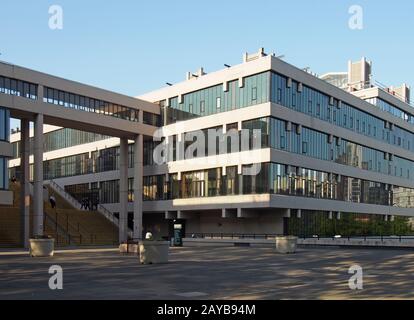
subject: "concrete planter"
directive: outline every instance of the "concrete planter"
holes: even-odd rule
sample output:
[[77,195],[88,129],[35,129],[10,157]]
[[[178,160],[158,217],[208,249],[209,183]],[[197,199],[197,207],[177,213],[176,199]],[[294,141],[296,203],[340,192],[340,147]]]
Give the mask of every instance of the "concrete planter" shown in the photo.
[[292,236],[285,236],[281,237],[276,237],[275,241],[276,247],[276,251],[279,253],[288,254],[297,252],[296,251],[298,239],[299,238]]
[[131,243],[129,244],[123,243],[119,245],[119,250],[121,254],[128,254],[137,255],[139,252],[139,245],[136,243]]
[[168,262],[169,248],[169,241],[139,241],[139,256],[141,264],[153,264],[166,263]]
[[29,252],[32,257],[46,257],[53,256],[54,254],[54,244],[55,240],[53,238],[51,239],[31,239],[29,240],[30,246],[30,252]]

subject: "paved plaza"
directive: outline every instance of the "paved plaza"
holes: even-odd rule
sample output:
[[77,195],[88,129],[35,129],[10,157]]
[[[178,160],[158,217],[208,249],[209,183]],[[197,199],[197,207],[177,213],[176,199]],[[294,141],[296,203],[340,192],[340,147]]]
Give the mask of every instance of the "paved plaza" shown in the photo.
[[[136,256],[122,256],[114,249],[59,251],[51,258],[33,258],[15,251],[0,252],[0,299],[176,299],[396,299],[414,299],[414,250],[323,248],[302,248],[294,255],[279,255],[271,248],[247,248],[231,247],[225,248],[203,247],[201,248],[171,248],[170,263],[163,265],[140,265]],[[349,290],[348,281],[351,276],[348,272],[349,267],[356,264],[363,268],[364,289],[357,291]],[[63,269],[63,290],[50,290],[48,286],[49,278],[48,270],[51,265],[60,265]]]

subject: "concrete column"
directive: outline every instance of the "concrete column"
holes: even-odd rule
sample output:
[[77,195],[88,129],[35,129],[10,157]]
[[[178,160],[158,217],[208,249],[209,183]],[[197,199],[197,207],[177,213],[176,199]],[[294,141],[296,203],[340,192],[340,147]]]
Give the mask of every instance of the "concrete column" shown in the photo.
[[227,209],[223,208],[222,211],[222,218],[227,219],[237,218],[237,209]]
[[39,235],[43,235],[44,229],[43,223],[44,211],[43,186],[43,129],[44,119],[43,114],[38,114],[35,116],[34,127],[34,144],[33,148],[34,156],[34,187],[33,204],[34,208],[33,233],[34,236]]
[[120,190],[120,201],[119,224],[119,241],[120,243],[128,239],[128,140],[124,138],[120,138],[120,182],[119,186]]
[[165,219],[169,220],[173,220],[177,219],[177,213],[168,211],[165,211]]
[[237,174],[238,172],[238,185],[239,191],[238,189],[238,194],[241,195],[243,194],[243,169],[242,165],[238,165]]
[[21,185],[20,207],[21,219],[21,241],[25,249],[29,247],[30,227],[30,195],[29,176],[30,172],[29,161],[30,152],[29,137],[30,133],[29,124],[29,120],[25,119],[21,119],[21,148],[20,153],[21,163],[20,167],[21,173],[20,181]]
[[136,136],[134,148],[134,202],[133,206],[134,210],[134,227],[133,231],[134,235],[134,238],[140,239],[142,238],[143,218],[142,206],[143,188],[143,135],[141,134]]
[[289,208],[287,209],[285,209],[283,215],[284,218],[291,218],[292,216],[291,212],[293,211]]

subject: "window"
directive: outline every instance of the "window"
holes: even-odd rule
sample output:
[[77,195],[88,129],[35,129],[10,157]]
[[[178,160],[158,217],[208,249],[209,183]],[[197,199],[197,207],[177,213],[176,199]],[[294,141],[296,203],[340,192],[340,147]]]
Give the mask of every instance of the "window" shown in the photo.
[[253,87],[252,90],[252,100],[257,100],[257,87]]
[[10,112],[8,109],[0,108],[0,140],[7,141],[9,141],[10,121]]
[[216,99],[216,108],[219,109],[221,108],[221,99],[222,98],[218,97]]
[[280,147],[281,149],[285,149],[286,147],[286,141],[284,136],[280,136]]
[[8,169],[8,162],[6,158],[0,157],[0,189],[8,189],[8,177],[7,173]]
[[302,142],[302,153],[305,154],[309,151],[307,150],[308,148],[308,143],[306,142]]
[[316,113],[319,117],[321,109],[321,106],[318,102],[317,107]]
[[205,101],[203,100],[204,101],[200,101],[200,112],[203,113],[205,112]]
[[308,103],[308,112],[311,113],[312,113],[312,100],[309,100]]

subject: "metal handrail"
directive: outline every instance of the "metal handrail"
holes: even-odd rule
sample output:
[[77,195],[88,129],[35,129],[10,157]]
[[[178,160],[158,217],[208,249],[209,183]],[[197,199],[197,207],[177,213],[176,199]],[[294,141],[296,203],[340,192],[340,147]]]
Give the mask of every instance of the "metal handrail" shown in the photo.
[[[187,238],[199,238],[206,239],[204,238],[214,239],[223,239],[227,238],[234,239],[271,239],[284,235],[278,234],[249,234],[227,233],[193,233],[184,235]],[[322,236],[314,235],[310,236],[306,235],[301,235],[297,237],[304,240],[309,239],[327,239],[340,240],[346,239],[349,241],[355,239],[367,241],[368,240],[381,240],[382,242],[386,240],[398,240],[400,243],[404,240],[414,240],[414,236],[394,235],[390,235],[386,236],[382,235],[374,236],[343,236],[339,237],[333,236]]]
[[[73,205],[74,207],[78,209],[81,205],[78,201],[59,185],[53,180],[49,180],[49,185],[57,192]],[[119,219],[109,210],[101,204],[97,204],[97,211],[101,214],[107,219],[118,227],[119,227]],[[128,231],[128,235],[131,239],[133,236],[133,231],[129,227]],[[84,209],[80,209],[78,210],[82,210]]]
[[84,209],[80,209],[81,204],[80,204],[78,200],[77,200],[67,192],[59,185],[53,180],[50,180],[49,182],[49,186],[53,187],[52,188],[69,202],[73,205],[74,208],[81,210],[83,210]]
[[119,219],[110,211],[101,204],[98,204],[97,207],[97,211],[106,217],[109,221],[113,222],[116,226],[119,226]]

